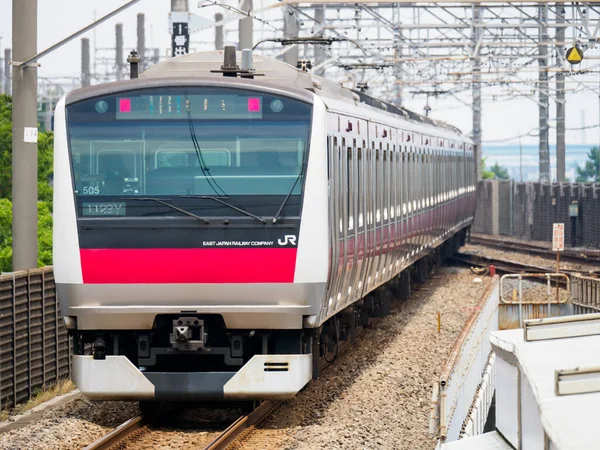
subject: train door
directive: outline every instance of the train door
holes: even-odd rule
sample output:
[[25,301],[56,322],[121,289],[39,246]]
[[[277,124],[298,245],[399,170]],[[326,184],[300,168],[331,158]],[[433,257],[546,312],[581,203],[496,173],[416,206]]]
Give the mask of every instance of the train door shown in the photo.
[[390,274],[389,261],[392,248],[392,229],[391,206],[390,200],[392,195],[391,188],[391,157],[389,143],[382,139],[382,215],[382,248],[379,268],[380,270],[380,281],[388,281]]
[[[343,273],[343,232],[341,203],[340,199],[342,184],[341,175],[342,171],[340,166],[341,162],[340,154],[341,150],[341,137],[337,128],[329,139],[331,146],[329,150],[329,188],[331,221],[330,228],[332,237],[331,264],[332,264],[329,294],[326,300],[322,319],[328,316],[333,312],[340,290],[340,285]],[[339,116],[333,120],[339,123]]]
[[408,237],[409,233],[408,214],[408,158],[407,145],[401,142],[401,157],[400,161],[401,171],[400,189],[401,197],[400,201],[401,221],[401,253],[402,255],[401,260],[405,268],[408,264],[407,260],[408,248]]
[[390,188],[392,195],[390,202],[391,203],[392,227],[392,234],[391,269],[394,275],[398,273],[399,265],[399,246],[400,242],[399,238],[400,234],[400,211],[398,207],[399,201],[399,180],[400,176],[399,169],[399,154],[396,143],[392,141],[390,153],[391,158],[390,163],[390,171],[391,175],[390,184]]
[[364,256],[362,276],[362,280],[363,284],[360,296],[364,296],[369,292],[372,279],[372,268],[375,243],[374,199],[375,195],[374,178],[374,160],[375,146],[374,135],[371,122],[368,125],[368,134],[362,157],[364,181],[364,193],[363,197],[364,201],[364,224],[363,228],[364,238]]
[[435,148],[433,148],[432,151],[433,152],[435,180],[435,189],[434,193],[435,205],[435,217],[434,221],[435,225],[435,235],[436,241],[439,241],[441,234],[441,222],[440,218],[441,212],[441,204],[440,199],[441,187],[441,181],[440,158],[439,151]]

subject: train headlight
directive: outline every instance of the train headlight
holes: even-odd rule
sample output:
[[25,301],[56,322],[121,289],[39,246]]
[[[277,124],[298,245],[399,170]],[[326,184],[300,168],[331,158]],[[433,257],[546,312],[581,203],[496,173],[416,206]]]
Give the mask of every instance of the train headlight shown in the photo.
[[68,330],[72,330],[77,329],[77,317],[75,316],[63,316],[64,322],[65,322],[65,326]]

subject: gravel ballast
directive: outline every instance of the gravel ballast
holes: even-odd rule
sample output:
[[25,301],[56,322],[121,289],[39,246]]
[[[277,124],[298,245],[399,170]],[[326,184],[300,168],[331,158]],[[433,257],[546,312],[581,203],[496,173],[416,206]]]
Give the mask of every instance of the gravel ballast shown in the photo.
[[[551,258],[537,255],[527,254],[519,252],[494,248],[483,245],[467,244],[461,248],[461,253],[477,255],[498,259],[503,259],[518,262],[525,264],[548,268],[549,272],[554,272],[556,269],[556,257]],[[567,261],[560,261],[560,266],[562,270],[581,271],[582,274],[598,270],[598,265],[592,263],[588,264],[584,263],[578,263]]]
[[[435,442],[428,434],[428,424],[432,386],[466,320],[472,313],[491,278],[484,278],[480,284],[468,269],[443,267],[437,269],[430,280],[407,300],[397,305],[391,314],[361,336],[357,344],[341,357],[294,399],[277,411],[273,417],[238,448],[282,448],[298,450],[331,449],[435,449]],[[441,312],[441,334],[437,332],[437,311]]]
[[0,449],[80,449],[140,412],[139,411],[137,402],[93,402],[80,395],[67,403],[45,411],[40,420],[14,430],[0,434]]
[[[434,449],[435,441],[427,435],[432,383],[440,373],[449,351],[488,283],[489,278],[476,282],[477,277],[464,268],[442,267],[436,269],[427,283],[413,292],[409,300],[396,303],[391,314],[361,336],[358,342],[292,400],[284,404],[273,416],[243,444],[243,448],[336,449]],[[0,435],[0,449],[80,449],[138,413],[137,402],[92,402],[80,396],[63,405],[46,411],[39,421]],[[173,429],[169,440],[166,435],[159,439],[139,439],[139,448],[178,448],[176,441],[185,447],[199,437]],[[441,312],[441,334],[437,330],[437,312]]]

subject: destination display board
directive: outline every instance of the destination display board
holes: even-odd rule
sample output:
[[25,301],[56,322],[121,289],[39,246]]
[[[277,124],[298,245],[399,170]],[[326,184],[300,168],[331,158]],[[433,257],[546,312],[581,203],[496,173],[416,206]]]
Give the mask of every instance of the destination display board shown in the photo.
[[206,95],[154,95],[120,96],[116,98],[116,120],[180,119],[191,118],[195,120],[228,119],[262,119],[263,101],[262,96],[252,96],[208,94]]

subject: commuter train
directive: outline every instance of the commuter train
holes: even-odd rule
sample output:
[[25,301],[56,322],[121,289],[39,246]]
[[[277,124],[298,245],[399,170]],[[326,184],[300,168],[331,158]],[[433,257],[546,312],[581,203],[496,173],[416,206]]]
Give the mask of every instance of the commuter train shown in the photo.
[[474,217],[476,176],[473,142],[454,127],[429,119],[271,58],[254,55],[251,68],[246,56],[230,49],[179,56],[154,66],[136,78],[74,90],[61,99],[55,110],[54,207],[54,271],[64,321],[74,341],[73,378],[80,390],[92,399],[138,400],[146,404],[157,401],[282,399],[292,397],[318,373],[319,360],[336,356],[340,341],[354,338],[354,329],[389,311],[390,289],[406,294],[412,279],[425,277],[432,258],[451,254],[463,242]]

